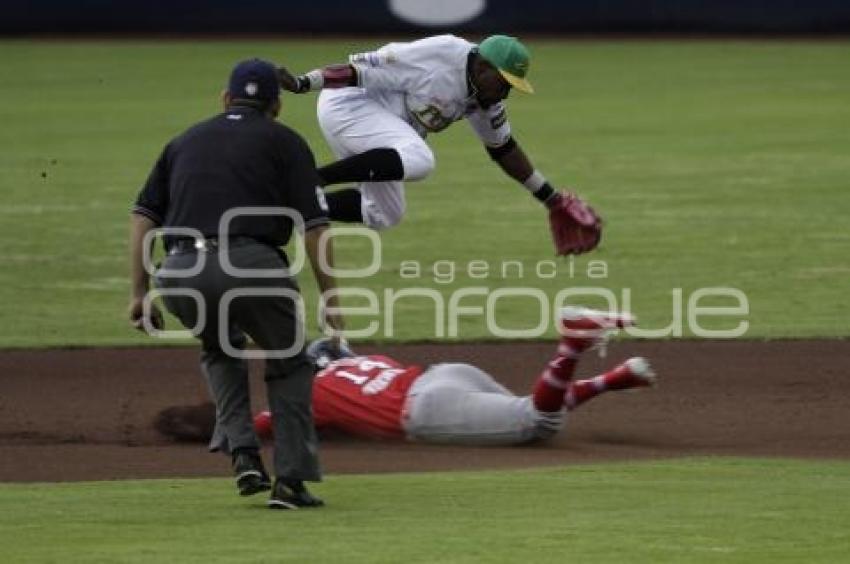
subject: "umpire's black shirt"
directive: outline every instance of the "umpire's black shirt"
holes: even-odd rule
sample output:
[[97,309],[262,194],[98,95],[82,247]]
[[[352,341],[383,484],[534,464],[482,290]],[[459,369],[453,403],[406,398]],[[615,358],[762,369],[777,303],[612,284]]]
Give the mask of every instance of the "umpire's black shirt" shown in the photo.
[[[304,140],[294,131],[253,108],[233,107],[218,116],[195,125],[171,141],[164,149],[137,199],[133,212],[144,215],[159,225],[166,227],[189,227],[199,230],[206,238],[219,236],[219,223],[223,214],[232,208],[246,206],[280,206],[289,208],[301,214],[306,230],[328,222],[326,205],[320,187],[313,154]],[[293,222],[285,216],[241,215],[230,222],[229,236],[247,236],[275,246],[285,245],[291,236]]]

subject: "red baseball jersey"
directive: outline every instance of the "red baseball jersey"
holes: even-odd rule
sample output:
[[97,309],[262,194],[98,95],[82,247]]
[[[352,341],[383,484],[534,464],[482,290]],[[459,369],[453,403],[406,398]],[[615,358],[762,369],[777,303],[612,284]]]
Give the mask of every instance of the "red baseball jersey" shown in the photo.
[[375,355],[342,359],[334,362],[317,374],[313,387],[313,411],[316,426],[334,428],[350,434],[372,438],[403,438],[405,434],[401,424],[401,419],[408,392],[412,384],[424,371],[420,366],[405,366],[388,357]]

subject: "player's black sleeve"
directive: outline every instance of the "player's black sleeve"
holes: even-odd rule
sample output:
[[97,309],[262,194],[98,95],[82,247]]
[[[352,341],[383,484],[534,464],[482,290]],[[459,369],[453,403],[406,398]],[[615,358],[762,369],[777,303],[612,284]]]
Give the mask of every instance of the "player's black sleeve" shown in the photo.
[[168,161],[169,146],[166,146],[153,168],[144,186],[141,190],[131,212],[146,216],[158,225],[162,225],[167,211],[169,200],[169,168]]
[[302,215],[305,231],[329,223],[328,208],[316,168],[315,157],[304,139],[292,131],[287,143],[288,160],[287,183],[287,205]]
[[497,161],[515,149],[517,144],[513,137],[510,137],[505,143],[497,147],[484,146],[491,159]]

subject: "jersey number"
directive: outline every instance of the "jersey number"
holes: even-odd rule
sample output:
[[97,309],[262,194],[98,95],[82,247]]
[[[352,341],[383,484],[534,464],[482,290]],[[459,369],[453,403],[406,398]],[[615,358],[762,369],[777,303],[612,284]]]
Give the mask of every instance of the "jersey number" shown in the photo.
[[334,375],[348,380],[358,386],[362,386],[362,392],[366,395],[371,395],[379,393],[388,387],[395,377],[405,372],[405,370],[396,368],[382,362],[370,360],[363,360],[357,364],[357,369],[362,372],[368,372],[377,368],[381,370],[370,381],[370,377],[366,375],[353,373],[345,370],[337,370],[333,372]]
[[369,376],[354,374],[350,372],[342,370],[338,370],[334,372],[334,375],[348,380],[361,387],[365,382],[369,380]]

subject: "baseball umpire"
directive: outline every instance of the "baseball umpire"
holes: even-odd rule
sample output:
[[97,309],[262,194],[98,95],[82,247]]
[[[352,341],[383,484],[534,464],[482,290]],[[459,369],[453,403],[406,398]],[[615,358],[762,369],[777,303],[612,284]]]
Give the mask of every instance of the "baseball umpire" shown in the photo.
[[[335,280],[320,268],[320,238],[329,223],[312,151],[297,133],[275,121],[280,109],[279,86],[276,68],[270,62],[254,59],[241,62],[233,69],[227,90],[223,94],[224,112],[192,127],[168,143],[139,194],[131,216],[132,289],[129,314],[133,326],[162,325],[161,314],[154,308],[143,308],[149,282],[143,266],[145,234],[159,225],[165,228],[166,257],[154,278],[167,308],[202,341],[201,365],[216,407],[216,422],[226,435],[239,493],[245,496],[272,489],[268,505],[273,508],[313,507],[324,504],[308,492],[303,482],[320,480],[316,437],[311,411],[312,366],[303,352],[303,321],[298,312],[298,286],[288,273],[288,259],[280,247],[288,243],[294,227],[303,227],[305,247],[322,293],[335,288]],[[274,488],[262,462],[251,414],[247,364],[241,351],[246,347],[246,333],[266,354],[265,382],[275,430]],[[292,215],[268,215],[256,209],[287,208]],[[340,315],[330,315],[327,324],[339,331],[343,329]],[[180,234],[173,228],[194,229],[195,237]],[[333,266],[331,246],[327,246],[326,264]],[[339,307],[334,298],[329,298],[326,306]]]
[[391,43],[371,52],[350,55],[349,63],[332,65],[294,77],[284,68],[279,69],[282,87],[297,94],[321,89],[317,109],[319,124],[330,147],[340,160],[318,170],[324,185],[354,182],[358,187],[338,190],[327,194],[331,220],[360,223],[379,230],[399,223],[405,211],[404,182],[424,179],[435,167],[434,155],[424,139],[428,133],[438,132],[464,117],[499,167],[549,209],[549,221],[557,255],[584,253],[596,247],[601,237],[601,220],[592,209],[572,193],[556,191],[531,162],[512,135],[504,102],[513,88],[532,94],[533,89],[527,78],[530,62],[529,50],[515,38],[503,35],[490,36],[478,45],[452,35],[440,35],[406,43]]

